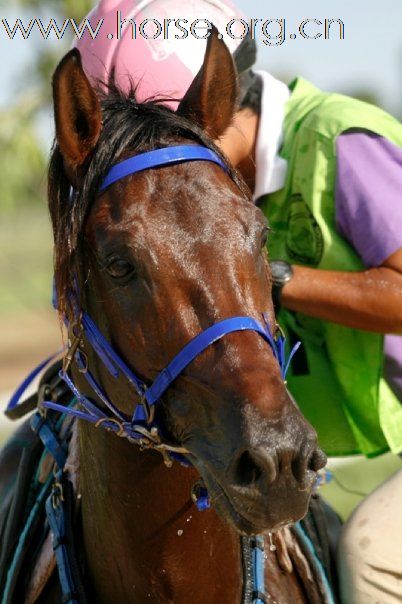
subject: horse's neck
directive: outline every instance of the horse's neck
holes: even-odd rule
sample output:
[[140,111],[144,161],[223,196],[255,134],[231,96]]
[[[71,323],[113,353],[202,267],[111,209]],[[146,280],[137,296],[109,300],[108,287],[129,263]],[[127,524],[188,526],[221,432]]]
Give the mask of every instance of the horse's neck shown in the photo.
[[190,500],[191,488],[198,476],[194,470],[181,467],[177,462],[170,470],[164,466],[161,456],[154,452],[140,452],[136,446],[103,431],[82,424],[80,432],[81,477],[80,485],[84,543],[89,574],[99,602],[139,602],[156,601],[188,604],[190,597],[193,602],[240,602],[242,584],[239,536],[212,511],[199,513]]
[[[239,535],[217,516],[214,511],[198,512],[190,498],[191,487],[198,478],[196,471],[175,463],[172,468],[166,468],[160,454],[151,451],[141,452],[139,448],[116,436],[82,423],[80,427],[80,485],[83,533],[87,565],[96,601],[100,603],[121,602],[137,604],[152,601],[177,604],[227,602],[240,604],[242,593],[242,565]],[[299,580],[300,571],[283,573],[276,554],[267,551],[265,572],[267,593],[272,601],[298,604],[321,601],[310,579]],[[290,554],[294,561],[302,557],[297,551]]]

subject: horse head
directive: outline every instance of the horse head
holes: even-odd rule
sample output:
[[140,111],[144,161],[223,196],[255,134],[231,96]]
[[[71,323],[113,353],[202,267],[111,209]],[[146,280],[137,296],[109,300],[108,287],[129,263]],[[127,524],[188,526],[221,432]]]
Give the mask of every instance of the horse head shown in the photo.
[[[262,212],[252,202],[249,191],[236,171],[211,162],[190,161],[141,171],[116,182],[99,194],[100,185],[111,166],[126,158],[158,148],[187,144],[206,146],[224,160],[215,143],[229,125],[236,110],[237,85],[235,68],[229,52],[214,30],[209,39],[203,65],[176,113],[154,100],[137,104],[134,90],[127,96],[110,85],[107,90],[93,89],[82,68],[78,50],[69,52],[56,69],[53,82],[56,135],[50,170],[49,199],[55,239],[55,275],[60,309],[73,321],[69,293],[77,281],[80,292],[79,304],[92,316],[106,338],[144,381],[149,383],[192,338],[216,322],[235,316],[248,316],[260,322],[265,314],[272,332],[276,329],[271,296],[271,282],[266,250],[268,227]],[[297,520],[305,514],[317,470],[324,465],[325,457],[317,446],[317,437],[288,393],[275,355],[264,339],[252,331],[231,332],[204,350],[169,387],[155,413],[170,440],[187,449],[187,456],[205,482],[216,510],[242,533],[260,533]],[[85,341],[88,364],[117,408],[131,415],[137,400],[128,381],[113,379]],[[72,364],[73,378],[86,390],[80,374]]]

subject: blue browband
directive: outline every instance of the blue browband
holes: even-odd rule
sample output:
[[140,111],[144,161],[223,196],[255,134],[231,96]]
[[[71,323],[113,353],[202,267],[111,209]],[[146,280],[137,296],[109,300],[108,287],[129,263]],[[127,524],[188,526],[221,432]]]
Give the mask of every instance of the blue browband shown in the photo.
[[227,171],[227,166],[219,156],[211,149],[198,145],[178,145],[154,150],[134,156],[120,162],[112,167],[101,184],[99,191],[101,193],[108,187],[119,180],[127,176],[147,169],[171,165],[191,161],[209,161],[217,164]]
[[[40,406],[86,420],[146,446],[151,446],[164,454],[167,462],[168,455],[177,456],[184,462],[183,454],[189,453],[182,447],[163,443],[159,435],[160,427],[154,422],[154,407],[174,381],[195,358],[215,342],[230,333],[244,331],[253,331],[260,335],[271,348],[284,380],[291,359],[298,346],[294,347],[287,362],[285,358],[285,340],[279,332],[275,338],[271,333],[266,315],[262,315],[263,325],[254,318],[245,316],[227,318],[211,326],[191,340],[158,375],[150,386],[137,376],[112,347],[87,313],[76,308],[76,323],[67,326],[70,330],[70,341],[60,376],[65,382],[79,403],[78,408],[65,406],[51,401],[43,401]],[[134,156],[113,166],[106,176],[100,188],[100,192],[104,191],[108,186],[129,175],[147,169],[189,161],[201,160],[214,162],[227,171],[227,166],[215,152],[199,145],[180,145],[151,151]],[[111,375],[117,379],[123,376],[132,384],[139,398],[131,417],[127,416],[116,407],[96,381],[87,364],[87,358],[82,346],[83,335]],[[86,379],[92,390],[104,405],[104,409],[98,406],[80,392],[71,379],[68,372],[69,366],[73,359]],[[9,402],[7,409],[9,411],[17,406],[24,390],[39,370],[35,370],[21,385]]]

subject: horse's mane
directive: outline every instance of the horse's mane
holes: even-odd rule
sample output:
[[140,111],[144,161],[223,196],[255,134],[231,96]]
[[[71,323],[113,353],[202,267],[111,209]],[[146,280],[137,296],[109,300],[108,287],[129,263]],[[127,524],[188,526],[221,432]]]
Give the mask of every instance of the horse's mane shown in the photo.
[[[97,195],[101,182],[110,168],[127,148],[139,153],[169,145],[176,140],[187,139],[212,149],[227,162],[212,140],[196,125],[161,103],[167,99],[150,99],[141,103],[136,102],[135,86],[126,94],[113,84],[98,89],[101,104],[103,124],[98,142],[85,170],[85,175],[81,186],[72,199],[69,182],[60,149],[55,140],[51,154],[48,178],[48,200],[54,238],[54,262],[55,284],[60,314],[69,313],[69,291],[72,285],[72,274],[80,281],[82,277],[82,258],[80,252],[83,228],[88,211]],[[246,187],[238,172],[229,166],[229,174],[246,195]]]

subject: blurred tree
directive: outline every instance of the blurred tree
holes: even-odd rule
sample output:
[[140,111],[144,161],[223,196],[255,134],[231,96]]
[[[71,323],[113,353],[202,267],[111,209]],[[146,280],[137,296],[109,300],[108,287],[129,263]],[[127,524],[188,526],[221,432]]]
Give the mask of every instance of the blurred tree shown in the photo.
[[[0,181],[0,211],[3,215],[13,209],[43,201],[45,197],[47,152],[43,144],[38,122],[40,113],[51,101],[51,76],[61,56],[71,44],[71,39],[47,41],[46,44],[36,45],[36,55],[34,59],[34,68],[17,75],[16,80],[24,80],[24,90],[15,96],[11,105],[0,111],[0,172],[4,176]],[[44,23],[49,15],[62,22],[65,17],[75,18],[77,24],[93,6],[92,0],[13,0],[8,6],[13,9],[18,8],[30,15],[44,16]]]
[[40,96],[37,92],[31,91],[11,107],[0,112],[0,146],[2,150],[0,157],[0,173],[5,176],[0,181],[0,206],[2,213],[30,204],[43,201],[45,194],[44,188],[45,154],[41,144],[39,135],[35,127],[35,117],[42,104]]
[[[45,24],[49,17],[54,19],[61,24],[65,18],[72,18],[78,24],[87,14],[95,4],[97,0],[13,0],[11,4],[12,6],[21,8],[38,17],[46,15],[44,22]],[[72,36],[67,29],[67,35],[61,40],[55,40],[53,44],[44,44],[38,49],[38,53],[35,61],[35,69],[33,74],[30,74],[30,79],[35,80],[35,84],[40,86],[43,100],[50,100],[50,95],[51,91],[50,86],[51,76],[57,64],[61,57],[68,49],[72,41]],[[51,43],[51,39],[47,42]]]
[[[46,209],[46,169],[49,151],[49,124],[43,118],[50,112],[51,92],[51,76],[59,60],[72,43],[72,36],[58,40],[54,38],[41,42],[35,33],[29,43],[30,60],[29,67],[13,74],[13,85],[8,92],[7,104],[0,108],[0,226],[0,333],[5,325],[15,325],[15,334],[19,331],[21,313],[37,313],[40,326],[39,313],[50,308],[52,264],[52,242],[51,231]],[[44,24],[52,17],[61,23],[67,17],[76,19],[77,24],[87,13],[95,0],[15,0],[11,0],[6,7],[13,15],[10,24],[18,16],[29,19],[34,16],[41,17]],[[10,342],[1,341],[0,346],[0,360],[3,351],[8,349]],[[27,42],[15,40],[15,44],[27,44]],[[3,55],[2,60],[7,62],[7,57]]]

